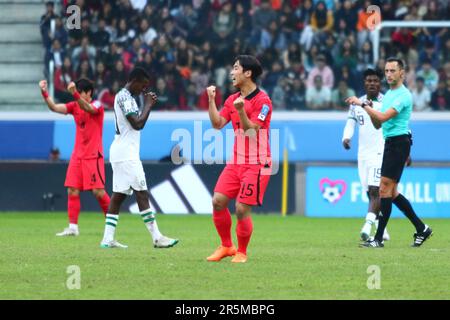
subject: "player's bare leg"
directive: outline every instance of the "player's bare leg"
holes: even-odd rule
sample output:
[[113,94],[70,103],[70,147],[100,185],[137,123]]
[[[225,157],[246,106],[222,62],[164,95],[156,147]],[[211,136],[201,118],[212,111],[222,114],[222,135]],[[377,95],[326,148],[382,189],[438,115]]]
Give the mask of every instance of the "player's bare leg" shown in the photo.
[[216,249],[214,253],[207,258],[207,260],[213,262],[217,262],[221,260],[226,257],[235,255],[237,251],[232,242],[231,235],[231,231],[232,221],[230,212],[228,208],[229,198],[223,194],[216,192],[215,191],[212,202],[213,208],[213,221],[217,231],[221,239],[221,245]]
[[140,212],[140,214],[146,226],[152,237],[154,246],[156,248],[170,248],[176,245],[180,241],[177,239],[172,239],[165,236],[160,233],[156,220],[155,214],[151,209],[149,203],[149,197],[147,189],[142,191],[136,191],[136,198]]
[[96,198],[105,216],[107,214],[110,202],[110,198],[105,189],[93,189],[92,192],[93,194]]
[[120,207],[128,195],[120,193],[113,192],[110,203],[108,211],[106,215],[104,236],[100,246],[103,248],[127,248],[127,246],[119,243],[114,238],[115,232],[119,218]]
[[237,222],[236,231],[238,242],[238,249],[236,255],[231,262],[238,263],[245,263],[247,260],[247,248],[252,234],[253,228],[252,220],[251,215],[252,206],[238,202],[236,204],[236,210]]
[[76,188],[69,187],[68,190],[68,206],[67,206],[69,222],[69,227],[64,229],[62,232],[55,234],[58,236],[79,236],[78,222],[78,218],[80,213],[80,190]]

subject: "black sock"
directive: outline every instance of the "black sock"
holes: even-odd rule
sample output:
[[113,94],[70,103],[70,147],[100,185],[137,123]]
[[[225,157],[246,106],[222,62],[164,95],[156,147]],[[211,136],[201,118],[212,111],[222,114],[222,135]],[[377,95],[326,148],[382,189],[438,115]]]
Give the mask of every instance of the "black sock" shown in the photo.
[[421,232],[425,229],[425,225],[424,224],[418,217],[414,211],[410,203],[402,194],[398,194],[398,195],[393,201],[393,202],[403,213],[411,222],[415,227],[417,232]]
[[392,198],[381,198],[380,201],[380,210],[381,212],[379,216],[379,222],[377,230],[374,238],[380,242],[382,242],[383,238],[384,231],[386,227],[391,214],[392,208]]

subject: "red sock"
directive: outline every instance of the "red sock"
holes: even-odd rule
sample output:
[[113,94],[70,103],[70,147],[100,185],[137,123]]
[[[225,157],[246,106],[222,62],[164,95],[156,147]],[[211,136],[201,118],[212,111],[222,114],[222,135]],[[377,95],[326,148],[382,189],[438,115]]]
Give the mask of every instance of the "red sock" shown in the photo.
[[110,202],[110,198],[108,194],[107,195],[106,191],[102,198],[97,198],[98,201],[100,206],[101,207],[104,214],[106,217],[106,214],[108,211],[109,206]]
[[238,250],[236,251],[243,253],[243,254],[247,254],[247,247],[250,240],[253,229],[252,219],[251,216],[249,216],[241,220],[238,220],[237,223],[236,231],[238,242]]
[[68,212],[69,222],[72,224],[78,224],[78,218],[80,211],[80,199],[79,195],[75,196],[76,195],[68,195]]
[[213,211],[213,220],[217,231],[221,239],[222,245],[226,247],[230,247],[234,244],[232,244],[231,235],[231,231],[232,221],[230,212],[229,212],[228,208],[226,208],[220,211],[214,210]]

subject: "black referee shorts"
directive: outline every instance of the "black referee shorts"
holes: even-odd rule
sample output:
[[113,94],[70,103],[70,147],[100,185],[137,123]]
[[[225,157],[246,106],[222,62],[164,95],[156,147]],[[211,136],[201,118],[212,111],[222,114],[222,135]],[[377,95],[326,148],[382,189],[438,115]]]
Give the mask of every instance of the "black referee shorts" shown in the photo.
[[389,178],[394,180],[398,183],[399,182],[407,159],[410,153],[411,143],[411,139],[409,134],[402,135],[386,138],[385,143],[382,165],[381,172],[381,176]]

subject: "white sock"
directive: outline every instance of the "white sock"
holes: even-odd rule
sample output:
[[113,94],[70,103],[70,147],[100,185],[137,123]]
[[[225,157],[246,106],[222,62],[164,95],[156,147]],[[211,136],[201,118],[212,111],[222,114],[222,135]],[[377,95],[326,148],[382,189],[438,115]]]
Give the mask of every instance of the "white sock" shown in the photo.
[[78,231],[78,226],[79,225],[75,224],[70,223],[69,226],[70,229]]
[[377,224],[378,220],[376,220],[376,216],[377,217],[374,213],[370,212],[368,212],[366,216],[366,222],[371,224],[372,225],[376,222]]
[[158,240],[162,235],[159,230],[155,217],[155,215],[152,211],[151,208],[150,208],[140,212],[140,214],[146,226],[152,237],[153,241]]
[[105,228],[103,240],[102,242],[106,243],[110,242],[114,240],[115,231],[119,219],[119,215],[111,214],[107,213],[106,216],[105,224]]

